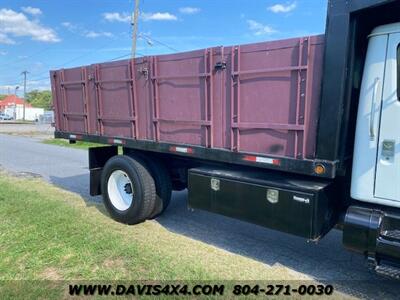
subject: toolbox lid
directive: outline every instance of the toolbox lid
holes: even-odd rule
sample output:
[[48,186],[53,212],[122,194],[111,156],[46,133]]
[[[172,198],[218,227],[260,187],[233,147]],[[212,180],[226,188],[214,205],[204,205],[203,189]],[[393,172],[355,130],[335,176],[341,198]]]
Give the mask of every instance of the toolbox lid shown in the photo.
[[313,192],[321,190],[327,187],[333,181],[317,178],[309,178],[302,176],[298,176],[291,174],[281,173],[274,171],[271,172],[262,170],[260,171],[252,169],[252,170],[233,168],[223,168],[199,167],[190,169],[189,173],[221,178],[256,184],[275,186],[279,185],[281,188],[294,189],[305,191]]

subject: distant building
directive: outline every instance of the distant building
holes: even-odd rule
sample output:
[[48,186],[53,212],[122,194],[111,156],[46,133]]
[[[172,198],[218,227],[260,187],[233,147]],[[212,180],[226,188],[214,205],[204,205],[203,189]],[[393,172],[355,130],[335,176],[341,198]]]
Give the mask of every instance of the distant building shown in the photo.
[[0,111],[4,112],[5,109],[9,107],[13,107],[17,105],[19,105],[23,106],[24,102],[25,102],[25,107],[33,107],[23,99],[18,97],[15,95],[9,95],[4,98],[4,99],[0,101]]
[[30,104],[15,95],[8,95],[7,97],[0,101],[0,111],[5,113],[10,116],[14,118],[14,120],[22,120],[24,113],[24,102],[25,104],[25,120],[32,121],[37,121],[44,112],[44,109],[40,108],[35,108]]

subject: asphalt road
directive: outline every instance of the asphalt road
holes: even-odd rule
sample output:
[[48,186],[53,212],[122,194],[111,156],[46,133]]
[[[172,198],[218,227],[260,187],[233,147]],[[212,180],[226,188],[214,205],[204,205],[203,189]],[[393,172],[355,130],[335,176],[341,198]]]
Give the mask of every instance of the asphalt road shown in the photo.
[[[388,281],[368,271],[365,266],[364,260],[361,256],[348,252],[342,247],[341,232],[334,230],[318,243],[310,243],[302,239],[254,225],[209,213],[201,211],[188,211],[187,206],[187,192],[174,192],[170,207],[157,221],[169,230],[212,245],[230,252],[249,257],[267,265],[274,265],[279,264],[313,279],[334,284],[336,288],[347,294],[362,298],[397,298],[400,293],[400,282],[394,282]],[[65,189],[82,195],[89,205],[91,201],[101,201],[101,197],[90,197],[88,193],[89,187],[89,179],[87,165],[87,151],[43,144],[38,139],[5,135],[0,135],[0,167],[15,172],[26,172],[40,175],[46,180]]]

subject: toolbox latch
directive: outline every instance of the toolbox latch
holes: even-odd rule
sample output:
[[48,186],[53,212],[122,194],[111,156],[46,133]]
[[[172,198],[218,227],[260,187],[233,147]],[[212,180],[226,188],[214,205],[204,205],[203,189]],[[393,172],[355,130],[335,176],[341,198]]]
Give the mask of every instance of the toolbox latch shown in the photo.
[[216,178],[211,178],[210,182],[211,186],[211,189],[215,191],[219,191],[220,189],[220,180]]

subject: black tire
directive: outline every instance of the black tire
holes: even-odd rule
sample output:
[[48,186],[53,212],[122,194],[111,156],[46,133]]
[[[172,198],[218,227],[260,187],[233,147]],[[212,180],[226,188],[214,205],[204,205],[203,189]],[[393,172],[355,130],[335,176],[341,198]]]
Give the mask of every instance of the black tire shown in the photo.
[[144,160],[148,168],[154,179],[156,188],[156,196],[155,205],[153,210],[149,215],[148,219],[153,219],[157,217],[163,213],[168,207],[170,203],[172,192],[172,181],[169,173],[163,162],[159,159],[153,157],[149,157],[144,155],[140,153],[132,153],[133,157],[137,157],[140,159]]
[[[156,190],[154,181],[148,170],[140,160],[124,155],[117,155],[108,160],[103,169],[101,179],[101,186],[104,205],[112,218],[119,222],[132,225],[145,221],[154,209],[156,197]],[[108,185],[111,175],[116,176],[117,172],[115,171],[121,171],[125,173],[131,182],[130,192],[132,192],[134,198],[126,209],[121,210],[116,207],[110,199]],[[126,183],[124,190],[129,189]],[[115,199],[115,192],[112,197]]]

